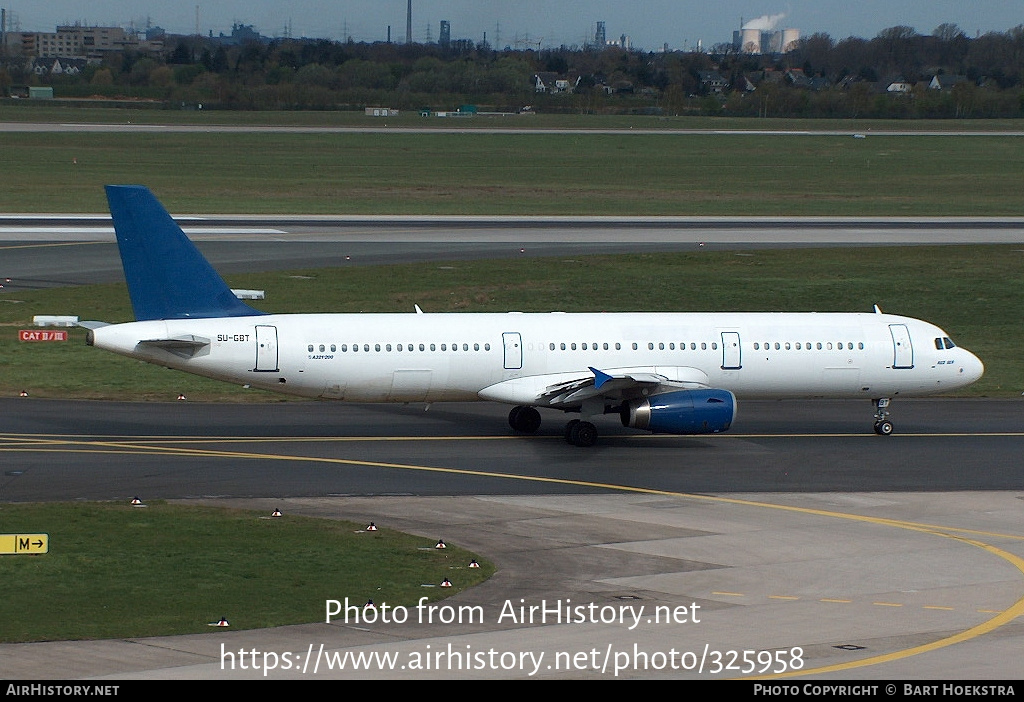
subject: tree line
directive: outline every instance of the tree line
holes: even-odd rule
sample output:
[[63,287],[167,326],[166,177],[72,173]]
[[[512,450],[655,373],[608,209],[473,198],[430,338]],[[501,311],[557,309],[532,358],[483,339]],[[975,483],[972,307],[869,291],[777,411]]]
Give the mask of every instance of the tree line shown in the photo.
[[[792,51],[779,55],[746,55],[723,43],[709,52],[651,52],[570,46],[539,50],[499,50],[462,41],[453,46],[288,39],[229,45],[204,37],[168,37],[162,57],[122,52],[97,65],[84,65],[76,75],[38,75],[23,58],[5,57],[0,65],[0,88],[33,84],[54,85],[56,97],[123,97],[159,100],[172,107],[204,105],[208,108],[330,110],[385,106],[403,110],[452,108],[468,103],[515,111],[527,104],[548,112],[600,113],[713,114],[779,117],[1018,117],[1024,115],[1024,26],[970,38],[954,24],[943,24],[926,36],[904,26],[887,28],[871,39],[852,37],[837,41],[820,32],[801,39]],[[558,94],[535,92],[537,74],[558,75],[571,87]],[[934,76],[957,76],[956,85],[941,91],[926,87]],[[725,84],[711,87],[707,75],[719,75]],[[903,88],[896,93],[885,86],[898,83]]]

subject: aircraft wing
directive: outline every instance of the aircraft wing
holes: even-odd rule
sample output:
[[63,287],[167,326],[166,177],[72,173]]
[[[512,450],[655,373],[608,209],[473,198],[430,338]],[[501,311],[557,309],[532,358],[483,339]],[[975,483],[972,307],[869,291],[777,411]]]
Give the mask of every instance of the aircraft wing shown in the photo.
[[479,392],[480,398],[514,404],[544,406],[563,409],[577,407],[585,401],[597,398],[616,401],[642,396],[645,389],[649,394],[656,389],[678,389],[709,388],[709,377],[699,369],[687,367],[639,367],[602,370],[591,367],[588,372],[548,374],[511,379],[491,386]]

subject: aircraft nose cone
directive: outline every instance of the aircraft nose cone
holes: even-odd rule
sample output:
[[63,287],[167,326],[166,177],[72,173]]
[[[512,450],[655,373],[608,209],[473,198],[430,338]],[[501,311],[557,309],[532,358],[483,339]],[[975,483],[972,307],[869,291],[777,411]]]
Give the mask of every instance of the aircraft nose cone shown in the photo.
[[984,363],[974,354],[968,353],[962,365],[961,370],[965,383],[972,383],[981,378],[984,372]]

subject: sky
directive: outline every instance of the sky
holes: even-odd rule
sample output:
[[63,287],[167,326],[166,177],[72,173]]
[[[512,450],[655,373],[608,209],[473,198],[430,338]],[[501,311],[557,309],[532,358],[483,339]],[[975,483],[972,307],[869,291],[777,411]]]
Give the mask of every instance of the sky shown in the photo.
[[[523,0],[500,2],[485,0],[413,0],[413,41],[437,40],[440,20],[449,20],[453,39],[483,40],[485,31],[489,43],[501,46],[542,42],[543,47],[580,44],[593,39],[597,20],[605,21],[608,39],[628,35],[634,48],[687,50],[731,41],[733,31],[753,19],[775,17],[775,28],[797,28],[803,37],[822,31],[837,40],[851,36],[871,38],[886,28],[898,25],[912,26],[919,34],[930,34],[940,23],[956,23],[968,36],[1006,30],[1024,23],[1024,3],[1020,0],[985,0],[973,3],[956,0],[862,0],[852,4],[847,0],[662,0],[609,1]],[[57,24],[72,23],[145,27],[147,21],[172,33],[186,34],[195,32],[197,6],[201,34],[229,33],[234,22],[252,25],[264,36],[290,36],[369,41],[386,40],[389,24],[393,41],[404,41],[406,32],[406,0],[227,0],[46,0],[0,0],[0,6],[8,10],[8,30],[16,25],[25,31],[54,31]]]

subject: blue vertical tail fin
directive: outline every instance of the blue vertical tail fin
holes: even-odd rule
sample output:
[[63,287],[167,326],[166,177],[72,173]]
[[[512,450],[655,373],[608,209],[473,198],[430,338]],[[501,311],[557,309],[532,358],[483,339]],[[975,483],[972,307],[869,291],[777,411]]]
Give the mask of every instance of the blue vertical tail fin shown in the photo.
[[105,189],[116,234],[124,272],[136,320],[200,318],[251,316],[264,314],[241,302],[188,238],[148,188],[135,185],[107,185]]

